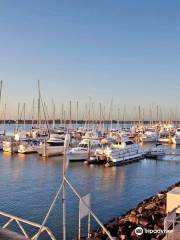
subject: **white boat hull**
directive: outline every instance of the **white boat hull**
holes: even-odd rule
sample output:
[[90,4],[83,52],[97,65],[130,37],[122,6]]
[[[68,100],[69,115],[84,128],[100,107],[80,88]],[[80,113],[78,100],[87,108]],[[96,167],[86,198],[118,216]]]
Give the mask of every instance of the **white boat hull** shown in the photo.
[[36,146],[31,146],[19,145],[18,149],[18,153],[23,154],[33,153],[37,153],[37,146],[35,147]]
[[156,142],[157,140],[157,138],[145,137],[147,138],[142,138],[142,141],[145,143]]
[[37,149],[37,150],[39,154],[40,155],[44,157],[48,157],[55,156],[63,155],[64,153],[64,146],[48,146],[44,147],[42,144],[42,146]]
[[138,154],[129,155],[119,156],[121,157],[111,159],[112,162],[116,163],[126,160],[131,160],[142,156],[142,154],[140,153],[136,153]]
[[68,153],[68,159],[71,161],[81,161],[89,159],[88,158],[88,152],[78,153],[74,153],[76,152],[72,153]]
[[3,150],[4,152],[17,153],[18,152],[18,148],[19,144],[18,142],[4,141],[3,142]]

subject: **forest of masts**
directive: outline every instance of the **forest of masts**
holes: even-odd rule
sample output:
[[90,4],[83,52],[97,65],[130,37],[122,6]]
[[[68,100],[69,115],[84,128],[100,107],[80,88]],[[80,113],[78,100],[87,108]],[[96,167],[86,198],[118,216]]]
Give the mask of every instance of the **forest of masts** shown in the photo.
[[1,112],[1,116],[0,123],[28,123],[33,125],[48,124],[80,124],[85,123],[98,124],[117,123],[121,124],[126,123],[137,124],[150,123],[148,124],[161,123],[175,123],[175,124],[179,122],[178,109],[163,109],[158,105],[152,104],[149,107],[135,106],[132,108],[127,108],[126,104],[120,107],[115,104],[113,98],[111,100],[109,104],[95,103],[89,96],[87,103],[80,104],[78,101],[69,101],[68,103],[56,104],[52,98],[51,103],[48,108],[47,103],[43,100],[40,88],[40,83],[38,80],[38,96],[37,100],[33,99],[30,111],[28,110],[26,102],[22,104],[18,103],[17,109],[17,113],[14,119],[8,117],[9,113],[8,112],[6,103],[4,104],[1,103],[2,93],[2,79],[0,82],[0,96]]

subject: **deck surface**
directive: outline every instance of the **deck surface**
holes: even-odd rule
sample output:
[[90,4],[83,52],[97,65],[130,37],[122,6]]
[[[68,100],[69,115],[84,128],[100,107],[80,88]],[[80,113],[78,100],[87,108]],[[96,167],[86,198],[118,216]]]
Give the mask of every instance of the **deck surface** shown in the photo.
[[23,236],[17,233],[4,229],[0,228],[0,240],[26,240],[28,239]]
[[166,238],[165,236],[163,239],[164,240],[180,240],[180,224],[177,224],[174,229],[175,229],[174,233],[168,233]]

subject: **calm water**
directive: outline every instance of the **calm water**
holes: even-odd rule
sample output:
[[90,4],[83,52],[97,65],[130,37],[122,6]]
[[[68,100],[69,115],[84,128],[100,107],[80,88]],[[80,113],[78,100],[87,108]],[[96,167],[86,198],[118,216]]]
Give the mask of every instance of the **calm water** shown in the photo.
[[[136,206],[137,203],[172,184],[180,180],[180,159],[176,158],[177,161],[165,161],[145,160],[125,166],[109,168],[102,166],[88,166],[81,163],[70,163],[68,173],[68,177],[71,182],[76,188],[82,196],[91,192],[92,202],[92,208],[101,221],[105,223],[116,216],[118,216]],[[62,157],[51,158],[44,160],[35,154],[26,156],[17,154],[12,157],[6,153],[0,153],[0,196],[1,210],[30,220],[41,223],[55,194],[58,189],[62,175]],[[68,239],[72,239],[77,234],[78,212],[78,201],[68,188],[67,191]],[[61,239],[62,230],[62,223],[61,200],[56,205],[52,213],[48,222],[49,228],[54,232],[58,239]],[[86,234],[86,227],[84,224],[83,230]],[[93,222],[93,227],[97,226]]]

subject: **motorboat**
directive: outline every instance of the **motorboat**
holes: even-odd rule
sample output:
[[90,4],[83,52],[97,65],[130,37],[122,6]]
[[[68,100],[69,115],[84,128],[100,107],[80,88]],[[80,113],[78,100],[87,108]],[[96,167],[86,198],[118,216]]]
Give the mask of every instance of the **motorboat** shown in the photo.
[[6,137],[3,141],[3,151],[5,152],[16,153],[18,152],[19,142],[20,141],[15,140],[14,136],[8,136],[10,137]]
[[40,141],[33,139],[26,139],[22,141],[21,141],[18,147],[18,153],[24,154],[33,153],[37,153],[38,151],[38,149],[37,149],[40,144]]
[[125,140],[122,139],[121,142],[119,140],[117,143],[113,144],[109,147],[109,146],[104,149],[105,150],[96,151],[96,155],[101,161],[101,158],[104,162],[106,158],[106,166],[109,166],[120,165],[127,162],[138,160],[143,158],[143,152],[140,146],[139,145],[134,143],[130,140],[129,139]]
[[87,160],[91,155],[95,153],[96,149],[101,149],[102,147],[102,146],[99,140],[89,139],[84,139],[79,143],[78,147],[72,148],[68,153],[68,157],[70,161],[80,161]]
[[158,134],[155,128],[147,128],[144,133],[143,135],[142,133],[141,139],[142,137],[142,141],[143,143],[150,142],[157,142],[158,138]]
[[61,137],[57,134],[50,134],[50,136],[48,140],[45,140],[43,143],[42,142],[38,148],[37,146],[37,150],[39,154],[40,155],[44,157],[48,157],[62,155],[64,154],[64,140],[60,138]]
[[172,139],[172,143],[178,145],[180,144],[180,128],[177,128],[177,129],[174,136],[170,139]]
[[162,157],[163,157],[169,153],[169,149],[167,148],[168,147],[161,144],[157,143],[155,147],[152,148],[145,153],[145,156],[148,158],[158,159],[162,159]]

